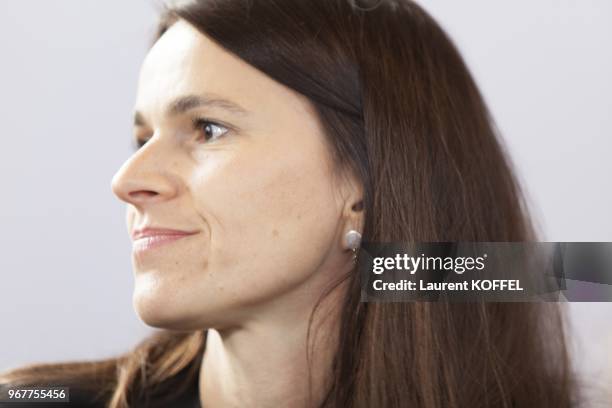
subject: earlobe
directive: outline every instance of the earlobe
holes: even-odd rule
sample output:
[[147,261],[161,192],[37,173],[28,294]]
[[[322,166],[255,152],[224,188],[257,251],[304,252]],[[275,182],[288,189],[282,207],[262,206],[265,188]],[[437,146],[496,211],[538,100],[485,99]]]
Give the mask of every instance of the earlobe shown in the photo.
[[[359,234],[359,242],[361,239],[361,233],[363,229],[364,219],[364,206],[363,199],[359,196],[354,199],[347,201],[344,208],[344,225],[345,235],[352,237],[350,242],[356,242],[356,234]],[[345,248],[350,249],[356,249],[349,245],[345,245]],[[347,243],[345,238],[345,244]]]
[[364,213],[363,211],[364,207],[362,199],[358,199],[354,204],[347,203],[346,210],[345,233],[343,239],[343,247],[347,250],[353,251],[354,258],[357,251],[361,244],[362,238],[362,233],[364,221]]
[[364,209],[363,190],[362,185],[353,177],[344,181],[348,181],[343,186],[343,215],[343,225],[342,248],[345,250],[352,251],[353,255],[353,259],[355,259],[357,251],[361,244],[363,227],[364,227]]

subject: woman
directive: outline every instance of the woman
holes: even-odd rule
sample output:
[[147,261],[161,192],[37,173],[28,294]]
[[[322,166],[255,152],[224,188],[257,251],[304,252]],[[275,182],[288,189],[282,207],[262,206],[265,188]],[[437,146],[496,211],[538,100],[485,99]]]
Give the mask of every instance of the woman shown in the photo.
[[428,14],[412,1],[288,0],[203,0],[168,7],[156,42],[144,61],[139,81],[134,124],[138,149],[113,178],[112,191],[127,204],[127,227],[133,239],[134,307],[143,321],[162,330],[125,355],[103,361],[25,367],[5,374],[1,380],[12,386],[37,383],[70,386],[73,404],[118,407],[168,406],[237,407],[575,407],[575,397],[564,338],[563,320],[556,304],[516,303],[360,303],[360,282],[354,266],[360,239],[377,242],[406,241],[526,241],[535,239],[520,193],[478,88],[452,42]]

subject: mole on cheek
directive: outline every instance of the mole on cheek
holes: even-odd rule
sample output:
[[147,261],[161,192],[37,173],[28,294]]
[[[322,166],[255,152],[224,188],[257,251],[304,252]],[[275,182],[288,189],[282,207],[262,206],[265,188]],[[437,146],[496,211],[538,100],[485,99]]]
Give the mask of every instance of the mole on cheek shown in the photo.
[[274,237],[278,237],[278,233],[279,234],[277,230],[275,229],[273,229],[272,232],[272,236]]

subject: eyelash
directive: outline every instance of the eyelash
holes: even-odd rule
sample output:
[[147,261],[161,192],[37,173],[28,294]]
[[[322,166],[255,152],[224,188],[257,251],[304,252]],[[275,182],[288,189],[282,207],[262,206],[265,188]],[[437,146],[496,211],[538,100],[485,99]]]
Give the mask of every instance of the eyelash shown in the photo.
[[[232,129],[231,128],[216,121],[211,120],[207,118],[195,118],[192,123],[194,130],[204,132],[203,128],[204,128],[208,125],[212,125],[221,128],[226,130],[221,136],[217,136],[214,140],[224,136],[228,132]],[[140,149],[142,147],[147,143],[148,139],[145,140],[139,139],[136,142],[136,149]],[[204,143],[208,142],[208,141],[212,139],[205,139]],[[201,135],[198,136],[198,140],[201,139]]]

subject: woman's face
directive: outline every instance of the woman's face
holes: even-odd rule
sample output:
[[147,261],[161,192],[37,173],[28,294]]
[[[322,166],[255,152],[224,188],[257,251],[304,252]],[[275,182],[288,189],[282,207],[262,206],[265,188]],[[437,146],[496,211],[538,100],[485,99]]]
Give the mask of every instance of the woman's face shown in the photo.
[[350,179],[336,177],[328,148],[314,112],[305,98],[276,82],[218,46],[186,22],[178,21],[158,40],[145,59],[140,74],[135,111],[135,138],[147,142],[127,160],[113,178],[112,187],[115,194],[127,203],[128,233],[143,227],[165,228],[195,233],[143,251],[144,240],[135,240],[132,256],[135,277],[134,306],[143,320],[152,326],[184,329],[229,326],[260,317],[282,305],[288,318],[292,309],[310,304],[334,275],[342,273],[350,263],[350,253],[343,247],[342,238],[347,229],[360,229],[348,210],[361,192]]

